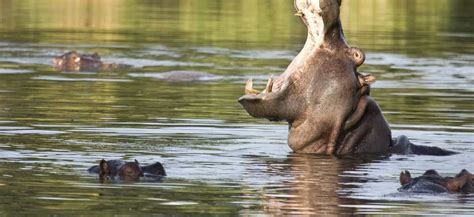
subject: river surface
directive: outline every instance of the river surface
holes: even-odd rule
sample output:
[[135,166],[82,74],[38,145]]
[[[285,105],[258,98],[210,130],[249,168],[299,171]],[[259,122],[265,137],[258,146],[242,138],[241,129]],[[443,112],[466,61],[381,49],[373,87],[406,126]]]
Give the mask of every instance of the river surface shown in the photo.
[[[416,144],[437,146],[456,151],[461,154],[444,157],[394,155],[389,157],[367,158],[339,158],[292,153],[287,144],[287,124],[252,119],[236,101],[243,93],[246,80],[252,77],[258,87],[262,88],[269,75],[281,73],[301,48],[306,36],[304,25],[294,16],[292,1],[284,0],[179,0],[96,0],[74,1],[50,0],[0,0],[0,215],[82,215],[86,216],[185,215],[377,215],[384,214],[435,215],[472,215],[474,211],[474,195],[446,194],[398,194],[398,176],[402,170],[408,170],[416,177],[428,169],[437,169],[441,174],[452,176],[464,168],[474,172],[474,4],[471,0],[427,0],[407,1],[385,0],[347,0],[343,2],[341,18],[349,44],[365,49],[367,61],[359,70],[378,77],[370,92],[382,109],[393,130],[393,136],[405,134]],[[118,182],[100,183],[97,176],[87,173],[87,169],[103,159],[139,160],[144,165],[158,161],[164,164],[169,176],[160,182],[148,181],[134,183]],[[51,58],[71,50],[87,53],[99,52],[105,62],[124,63],[133,67],[121,70],[98,72],[59,72],[52,67]],[[195,71],[213,74],[192,82],[170,82],[159,73],[177,70]]]

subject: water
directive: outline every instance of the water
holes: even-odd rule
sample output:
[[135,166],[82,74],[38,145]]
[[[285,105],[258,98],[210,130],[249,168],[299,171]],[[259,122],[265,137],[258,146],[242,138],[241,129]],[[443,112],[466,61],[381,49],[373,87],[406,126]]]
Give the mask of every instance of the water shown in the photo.
[[[354,214],[469,215],[474,211],[474,197],[470,195],[414,195],[397,193],[399,172],[405,169],[418,176],[427,169],[436,169],[444,175],[454,175],[464,168],[474,171],[474,106],[474,47],[473,2],[465,0],[428,0],[406,1],[353,0],[343,2],[342,19],[346,35],[351,45],[363,48],[367,55],[366,64],[359,70],[378,76],[372,92],[392,127],[394,135],[408,135],[416,144],[435,145],[462,153],[449,157],[404,156],[336,159],[332,157],[294,154],[286,145],[287,125],[250,118],[235,100],[242,95],[245,81],[252,76],[257,85],[263,86],[269,75],[281,73],[301,47],[305,37],[305,28],[292,13],[292,3],[285,0],[245,0],[155,1],[113,0],[65,2],[58,0],[34,0],[18,1],[0,0],[0,215],[7,216],[22,214],[37,215],[70,214],[107,216],[144,214],[259,215],[350,215]],[[168,177],[161,182],[117,183],[100,184],[97,177],[85,171],[103,158],[131,160],[136,159],[146,165],[160,160],[167,169]],[[100,52],[104,61],[133,65],[131,69],[103,72],[58,72],[51,65],[51,57],[75,49],[83,53]],[[189,70],[215,74],[214,78],[190,82],[170,82],[160,79],[159,72]]]

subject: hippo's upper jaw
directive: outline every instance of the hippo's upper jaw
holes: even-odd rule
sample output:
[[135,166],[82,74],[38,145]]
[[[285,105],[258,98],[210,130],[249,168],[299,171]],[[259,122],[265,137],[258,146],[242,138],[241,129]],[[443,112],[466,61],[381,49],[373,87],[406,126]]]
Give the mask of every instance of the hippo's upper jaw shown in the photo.
[[[388,147],[391,141],[389,128],[378,107],[367,95],[369,82],[355,70],[364,62],[365,54],[359,49],[349,47],[345,41],[339,17],[340,0],[295,0],[295,6],[297,13],[308,28],[308,35],[305,45],[283,73],[274,80],[271,77],[263,92],[254,90],[252,81],[247,82],[244,96],[240,97],[239,102],[250,115],[257,118],[264,118],[275,121],[284,120],[289,123],[288,145],[296,152],[331,154],[348,154],[356,152],[364,152],[375,153],[388,151]],[[368,144],[376,144],[380,147],[372,147]]]
[[301,17],[302,21],[304,22],[308,29],[308,37],[315,46],[319,46],[323,44],[326,39],[326,36],[328,36],[329,30],[339,23],[339,18],[340,8],[341,0],[295,0],[294,5],[297,12],[295,15]]
[[268,119],[272,121],[279,121],[283,120],[292,121],[295,117],[292,116],[297,113],[297,106],[288,107],[286,103],[290,103],[287,100],[289,90],[289,86],[293,85],[295,83],[290,83],[290,79],[282,80],[277,80],[283,84],[274,85],[273,75],[269,79],[265,89],[261,93],[253,88],[253,82],[251,78],[246,84],[245,91],[246,95],[240,97],[238,101],[251,116],[257,118],[264,118]]

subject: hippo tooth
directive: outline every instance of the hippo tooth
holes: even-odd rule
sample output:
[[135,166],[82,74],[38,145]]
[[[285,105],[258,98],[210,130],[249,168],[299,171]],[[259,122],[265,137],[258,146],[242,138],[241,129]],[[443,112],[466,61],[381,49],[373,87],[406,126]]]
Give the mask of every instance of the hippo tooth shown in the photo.
[[300,17],[304,16],[303,15],[303,13],[301,11],[297,11],[294,15]]
[[273,76],[272,74],[268,80],[265,90],[264,89],[263,93],[270,93],[272,92],[273,82]]
[[261,93],[257,90],[253,89],[253,82],[251,77],[247,82],[245,88],[245,94],[258,94]]

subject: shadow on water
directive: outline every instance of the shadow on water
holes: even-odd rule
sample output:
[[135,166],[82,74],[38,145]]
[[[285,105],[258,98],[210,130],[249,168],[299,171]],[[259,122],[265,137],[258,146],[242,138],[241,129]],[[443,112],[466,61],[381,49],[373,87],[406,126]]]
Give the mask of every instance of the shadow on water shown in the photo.
[[[293,154],[286,143],[288,126],[250,118],[237,102],[247,79],[252,77],[257,88],[263,87],[270,74],[279,75],[301,47],[306,36],[304,26],[292,15],[293,5],[286,0],[186,1],[182,0],[148,1],[129,0],[77,1],[65,3],[59,0],[32,0],[18,1],[0,0],[0,215],[30,214],[35,215],[72,214],[109,216],[142,214],[185,215],[328,215],[379,214],[437,215],[470,215],[474,209],[474,195],[410,195],[397,193],[399,172],[409,169],[415,177],[428,169],[436,169],[444,175],[454,175],[463,168],[474,171],[473,124],[473,76],[474,28],[471,24],[473,2],[468,0],[410,1],[380,0],[343,0],[342,19],[349,43],[367,50],[367,61],[360,71],[376,75],[377,79],[371,92],[383,110],[395,136],[405,134],[417,144],[437,146],[458,151],[458,155],[444,157],[406,156],[337,159],[331,157]],[[144,164],[161,161],[167,169],[168,177],[159,182],[115,183],[100,184],[98,177],[85,171],[102,159],[137,160]],[[99,52],[105,62],[128,64],[131,68],[113,71],[89,72],[59,72],[52,67],[51,58],[70,50],[86,53]],[[165,73],[176,70],[197,72],[211,76],[187,82],[170,82]]]

